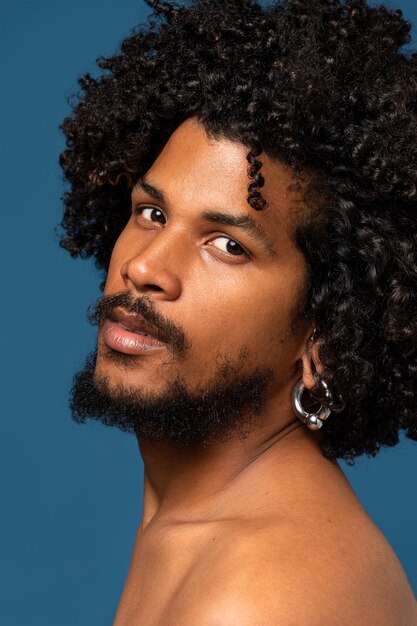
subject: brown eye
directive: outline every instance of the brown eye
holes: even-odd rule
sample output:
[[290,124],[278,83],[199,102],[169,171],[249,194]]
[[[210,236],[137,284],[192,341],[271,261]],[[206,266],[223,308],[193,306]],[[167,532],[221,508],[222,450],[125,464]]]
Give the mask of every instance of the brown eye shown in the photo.
[[136,208],[136,213],[141,216],[146,220],[154,222],[165,223],[165,217],[163,212],[159,209],[155,207],[148,207],[144,206]]
[[212,241],[220,241],[222,245],[218,245],[214,246],[225,252],[235,256],[239,256],[246,255],[245,250],[237,242],[230,238],[225,236],[219,236]]

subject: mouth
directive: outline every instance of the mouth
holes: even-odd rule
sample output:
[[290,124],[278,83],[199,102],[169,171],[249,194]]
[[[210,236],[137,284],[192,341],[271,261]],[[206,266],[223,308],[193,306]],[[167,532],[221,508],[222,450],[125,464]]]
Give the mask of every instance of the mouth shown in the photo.
[[148,354],[152,352],[158,351],[167,347],[167,340],[161,331],[146,321],[141,315],[127,313],[123,309],[116,307],[109,315],[102,325],[103,340],[108,347],[119,352],[135,355],[140,354]]

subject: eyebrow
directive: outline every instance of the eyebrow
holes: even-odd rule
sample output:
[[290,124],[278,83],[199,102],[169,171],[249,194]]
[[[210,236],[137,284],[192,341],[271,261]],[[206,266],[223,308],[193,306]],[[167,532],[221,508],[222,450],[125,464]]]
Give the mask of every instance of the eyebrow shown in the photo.
[[140,177],[137,181],[132,190],[138,189],[137,188],[142,190],[149,194],[152,197],[156,199],[165,204],[167,204],[163,192],[159,189],[151,185],[146,181],[144,177]]
[[[206,211],[202,212],[202,218],[207,221],[218,224],[226,225],[242,229],[258,242],[262,244],[269,256],[276,256],[277,254],[273,243],[258,222],[248,215],[235,215],[219,211]],[[155,199],[166,205],[168,204],[162,190],[148,183],[143,176],[135,184],[134,189],[141,189]]]

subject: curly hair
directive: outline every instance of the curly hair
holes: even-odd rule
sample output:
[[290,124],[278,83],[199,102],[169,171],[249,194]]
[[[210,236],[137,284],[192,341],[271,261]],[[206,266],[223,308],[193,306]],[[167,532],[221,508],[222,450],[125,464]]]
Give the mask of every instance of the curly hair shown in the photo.
[[292,234],[307,263],[308,275],[300,316],[315,323],[318,352],[329,387],[347,401],[344,410],[322,428],[321,451],[326,458],[343,458],[351,466],[358,455],[375,456],[382,446],[395,446],[402,428],[409,438],[417,441],[417,53],[399,51],[410,39],[411,26],[398,10],[370,5],[364,0],[278,0],[266,8],[253,0],[192,0],[184,6],[157,0],[145,0],[153,10],[146,23],[124,40],[117,55],[97,60],[102,71],[97,79],[88,74],[79,79],[81,90],[71,114],[61,125],[68,143],[60,161],[70,187],[64,197],[61,245],[73,256],[94,257],[97,266],[106,273],[114,243],[129,218],[131,185],[149,168],[173,131],[187,118],[196,117],[210,135],[239,141],[248,148],[248,204],[258,212],[264,207],[261,153],[291,167],[297,189],[302,188],[307,209],[294,223]]

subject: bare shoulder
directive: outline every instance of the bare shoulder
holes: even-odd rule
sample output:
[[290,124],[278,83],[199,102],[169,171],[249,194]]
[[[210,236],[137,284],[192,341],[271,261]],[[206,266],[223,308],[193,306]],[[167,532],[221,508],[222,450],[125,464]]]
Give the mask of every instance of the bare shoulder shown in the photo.
[[354,527],[328,523],[326,528],[325,518],[319,520],[312,518],[309,527],[302,524],[260,524],[249,533],[234,533],[216,572],[217,582],[207,583],[204,601],[199,606],[198,623],[202,626],[269,626],[276,624],[283,626],[322,626],[326,624],[333,626],[417,626],[417,604],[405,574],[395,554],[382,534],[372,524]]

